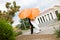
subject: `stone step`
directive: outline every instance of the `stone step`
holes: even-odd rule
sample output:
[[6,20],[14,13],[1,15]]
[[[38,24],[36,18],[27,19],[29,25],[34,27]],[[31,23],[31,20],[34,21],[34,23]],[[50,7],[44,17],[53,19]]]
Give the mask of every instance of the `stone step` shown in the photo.
[[40,34],[42,35],[38,34],[35,34],[31,35],[21,35],[16,37],[16,40],[57,40],[57,37],[56,39],[55,35],[51,34]]

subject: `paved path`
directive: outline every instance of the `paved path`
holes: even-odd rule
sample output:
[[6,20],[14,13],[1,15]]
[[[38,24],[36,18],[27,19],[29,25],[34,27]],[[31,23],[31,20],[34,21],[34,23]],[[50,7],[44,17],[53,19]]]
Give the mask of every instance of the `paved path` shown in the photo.
[[[32,35],[30,34],[30,30],[27,30],[27,31],[23,31],[23,34],[16,37],[16,40],[60,40],[60,39],[56,38],[53,34],[54,33],[54,26],[57,29],[59,26],[60,25],[60,22],[54,23],[52,24],[44,27],[41,27],[42,30],[40,33],[37,34],[35,34],[36,31],[34,31],[34,34]],[[35,30],[35,29],[34,30]]]
[[[54,27],[57,28],[60,26],[58,25],[54,25],[56,26],[47,27],[41,28],[41,32],[37,33],[40,34],[54,34],[55,29],[54,28]],[[31,31],[30,30],[26,30],[25,32],[24,30],[22,35],[30,35],[31,33]],[[35,34],[36,34],[35,31],[36,32],[34,28],[34,33]]]
[[[47,26],[41,27],[39,28],[41,28],[41,32],[37,34],[52,34],[53,34],[55,30],[54,28],[58,29],[60,24],[60,21],[57,22]],[[24,30],[22,35],[30,35],[31,33],[30,34],[31,31],[30,30],[26,30],[25,32]],[[34,33],[35,34],[36,34],[35,31],[36,32],[34,28]]]
[[54,36],[55,35],[49,34],[43,34],[39,35],[35,34],[33,35],[21,35],[16,37],[16,40],[60,40]]

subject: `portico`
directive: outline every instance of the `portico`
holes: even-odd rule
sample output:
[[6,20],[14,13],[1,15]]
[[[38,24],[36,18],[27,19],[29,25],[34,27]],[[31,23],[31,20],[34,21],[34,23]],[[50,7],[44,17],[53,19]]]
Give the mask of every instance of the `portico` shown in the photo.
[[[40,16],[37,17],[36,20],[38,24],[38,25],[42,26],[40,25],[45,25],[45,24],[49,25],[50,21],[52,22],[54,22],[52,21],[57,19],[57,17],[56,13],[58,13],[59,10],[60,8],[59,6],[55,6],[52,8],[50,8],[41,13]],[[57,10],[57,8],[58,8],[58,9]],[[49,24],[47,24],[47,23],[48,23]],[[56,11],[57,11],[57,12],[56,12]]]

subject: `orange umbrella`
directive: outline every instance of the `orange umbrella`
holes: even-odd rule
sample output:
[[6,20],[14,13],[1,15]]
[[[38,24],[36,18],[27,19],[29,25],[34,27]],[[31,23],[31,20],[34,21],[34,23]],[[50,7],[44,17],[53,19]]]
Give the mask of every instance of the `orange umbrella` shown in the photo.
[[20,14],[19,15],[19,16],[21,19],[28,18],[32,19],[37,16],[40,15],[40,11],[36,8],[32,8],[28,9],[22,10]]
[[28,17],[28,18],[33,19],[39,15],[40,15],[40,13],[39,9],[35,8],[31,8],[30,11],[31,9],[31,13]]
[[19,18],[23,19],[27,17],[31,14],[31,11],[29,9],[26,9],[22,10],[19,14]]

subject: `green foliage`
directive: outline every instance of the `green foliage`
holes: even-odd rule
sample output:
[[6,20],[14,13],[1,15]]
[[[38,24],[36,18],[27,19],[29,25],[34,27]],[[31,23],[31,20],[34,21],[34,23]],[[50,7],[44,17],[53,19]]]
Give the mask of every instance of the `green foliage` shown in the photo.
[[14,22],[13,19],[14,15],[15,17],[15,13],[19,11],[20,6],[17,6],[15,1],[14,1],[12,6],[10,2],[6,2],[5,6],[7,9],[7,11],[0,11],[0,19],[5,20],[12,24]]
[[29,20],[27,18],[25,19],[21,19],[20,23],[22,24],[18,24],[17,27],[23,30],[26,30],[30,28]]
[[60,27],[59,29],[55,29],[55,33],[53,33],[57,36],[56,37],[60,38]]
[[17,31],[19,32],[15,32],[15,36],[21,35],[22,33],[22,31]]
[[0,19],[0,40],[15,40],[14,33],[12,27],[7,21],[3,20]]
[[7,7],[5,8],[9,8],[9,5],[12,3],[7,2],[5,6]]
[[60,12],[59,14],[57,9],[55,12],[58,20],[60,20]]
[[58,20],[60,20],[60,14],[59,12],[57,16]]

